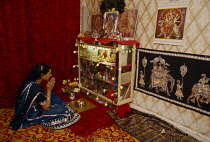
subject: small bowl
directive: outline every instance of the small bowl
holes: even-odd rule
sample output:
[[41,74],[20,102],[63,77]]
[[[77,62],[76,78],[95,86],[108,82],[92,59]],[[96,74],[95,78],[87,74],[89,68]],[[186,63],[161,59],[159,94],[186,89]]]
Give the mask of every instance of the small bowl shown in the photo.
[[85,101],[79,101],[74,105],[77,107],[84,107],[86,105]]

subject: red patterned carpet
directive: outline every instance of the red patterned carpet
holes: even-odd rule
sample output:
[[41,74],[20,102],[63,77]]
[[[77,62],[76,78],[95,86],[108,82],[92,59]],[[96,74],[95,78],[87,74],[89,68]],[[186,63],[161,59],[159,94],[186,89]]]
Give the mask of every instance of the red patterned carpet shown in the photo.
[[[60,142],[66,141],[73,142],[128,142],[140,142],[128,133],[119,128],[112,119],[108,115],[106,112],[111,108],[106,107],[91,99],[85,98],[93,103],[96,107],[90,110],[81,113],[81,119],[76,123],[68,128],[60,130],[51,130],[40,125],[36,125],[28,127],[24,129],[16,130],[12,130],[9,124],[14,114],[14,108],[6,109],[0,109],[0,127],[1,125],[0,132],[0,141],[3,142]],[[65,97],[61,97],[62,99],[66,99]]]

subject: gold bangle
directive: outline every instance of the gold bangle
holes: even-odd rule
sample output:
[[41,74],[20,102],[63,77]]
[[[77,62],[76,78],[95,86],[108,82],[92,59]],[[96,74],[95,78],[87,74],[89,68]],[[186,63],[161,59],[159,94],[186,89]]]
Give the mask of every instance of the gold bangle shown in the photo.
[[47,100],[50,100],[50,98],[47,98]]

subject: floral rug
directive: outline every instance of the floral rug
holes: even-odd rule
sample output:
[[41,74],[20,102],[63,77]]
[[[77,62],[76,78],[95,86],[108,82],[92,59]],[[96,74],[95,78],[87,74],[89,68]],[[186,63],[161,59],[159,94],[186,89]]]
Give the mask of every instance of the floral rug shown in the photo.
[[114,119],[118,126],[125,131],[126,131],[134,137],[141,141],[142,142],[188,142],[199,142],[199,141],[176,128],[164,121],[152,115],[146,114],[133,109],[133,113],[127,114],[130,116],[121,118],[117,115],[116,111],[112,110],[107,112],[110,116],[110,117]]
[[[75,134],[70,127],[68,128],[63,129],[59,130],[51,130],[41,125],[36,125],[25,128],[26,129],[12,130],[9,126],[9,124],[14,114],[14,108],[9,108],[11,109],[6,108],[8,109],[0,109],[0,127],[1,125],[0,134],[0,142],[68,142],[100,142],[115,142],[119,141],[124,142],[140,142],[135,138],[133,137],[128,133],[119,128],[116,124],[114,124],[108,127],[104,128],[100,128],[94,132],[86,136],[80,136]],[[88,127],[87,130],[88,132]]]

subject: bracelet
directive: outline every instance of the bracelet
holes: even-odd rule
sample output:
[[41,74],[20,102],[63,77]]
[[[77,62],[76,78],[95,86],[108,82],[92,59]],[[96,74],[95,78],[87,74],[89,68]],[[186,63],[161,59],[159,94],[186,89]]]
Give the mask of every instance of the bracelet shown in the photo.
[[50,100],[50,98],[47,98],[47,100]]

